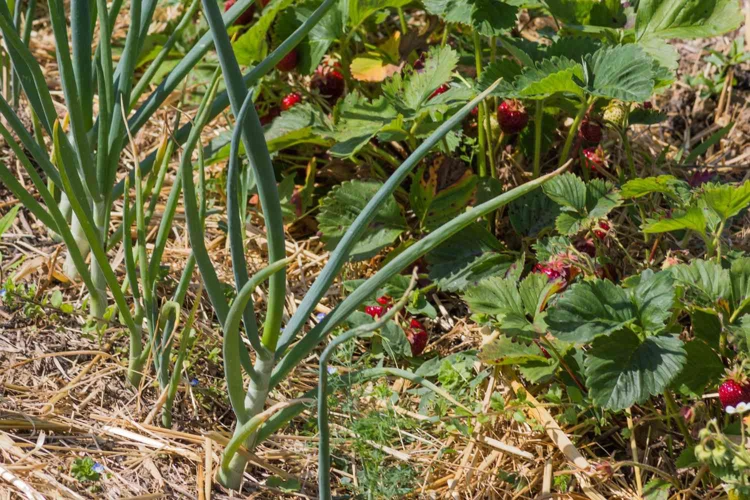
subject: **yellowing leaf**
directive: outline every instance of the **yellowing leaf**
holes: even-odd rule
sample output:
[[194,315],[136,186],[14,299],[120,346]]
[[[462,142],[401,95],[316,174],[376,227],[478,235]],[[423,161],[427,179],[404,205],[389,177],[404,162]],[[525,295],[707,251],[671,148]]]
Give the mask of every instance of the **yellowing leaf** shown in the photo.
[[386,63],[376,55],[374,56],[358,57],[353,60],[350,66],[350,71],[353,78],[359,81],[374,82],[381,82],[402,69],[403,63],[397,65]]

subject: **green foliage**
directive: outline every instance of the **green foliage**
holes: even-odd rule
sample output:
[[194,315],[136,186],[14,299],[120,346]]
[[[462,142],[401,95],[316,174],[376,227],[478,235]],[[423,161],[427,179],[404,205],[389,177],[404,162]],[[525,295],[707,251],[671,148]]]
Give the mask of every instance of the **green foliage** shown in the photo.
[[710,1],[680,0],[642,0],[639,5],[636,17],[635,32],[637,40],[647,39],[652,37],[664,40],[676,38],[697,38],[718,36],[738,28],[743,17],[738,2],[734,0],[714,0]]
[[429,278],[442,290],[452,292],[463,290],[490,276],[504,275],[513,265],[514,258],[506,253],[497,238],[488,231],[482,224],[477,223],[469,226],[452,237],[427,255],[426,259],[429,265]]
[[626,21],[621,2],[614,0],[606,0],[602,1],[592,0],[546,0],[545,4],[553,16],[566,23],[579,26],[588,25],[615,28],[623,27]]
[[569,173],[558,177],[546,185],[543,189],[545,194],[552,200],[561,206],[561,211],[556,220],[556,228],[563,235],[573,235],[594,225],[598,220],[606,217],[611,210],[619,206],[622,201],[621,196],[612,183],[598,178],[586,183],[576,176]]
[[501,0],[497,1],[489,0],[424,0],[425,9],[431,14],[439,16],[447,23],[457,23],[472,27],[484,36],[494,36],[503,34],[507,30],[515,26],[517,8],[509,3]]
[[[320,212],[317,218],[324,240],[329,247],[335,247],[351,225],[367,204],[379,191],[383,184],[373,181],[351,181],[342,184],[332,189],[328,196],[320,202]],[[369,224],[367,232],[355,245],[351,253],[351,259],[360,260],[371,257],[381,249],[393,243],[403,231],[407,229],[406,222],[399,206],[391,195],[386,201]]]
[[101,473],[97,471],[101,466],[88,456],[84,458],[76,458],[71,467],[71,476],[80,482],[89,482],[98,481],[101,477]]
[[21,205],[19,204],[14,206],[4,215],[0,219],[0,237],[12,226],[21,207]]
[[622,330],[613,338],[601,337],[593,342],[591,350],[587,353],[585,365],[586,381],[592,399],[602,407],[615,410],[623,410],[635,404],[644,402],[651,396],[661,394],[686,363],[687,357],[681,341],[674,336],[666,335],[650,336],[642,340],[636,333],[629,330]]

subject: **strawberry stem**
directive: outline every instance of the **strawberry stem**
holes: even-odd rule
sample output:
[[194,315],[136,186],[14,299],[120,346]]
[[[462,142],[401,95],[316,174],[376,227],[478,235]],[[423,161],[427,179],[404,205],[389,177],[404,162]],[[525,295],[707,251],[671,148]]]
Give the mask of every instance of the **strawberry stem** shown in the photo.
[[568,159],[573,142],[573,140],[576,136],[581,122],[591,106],[595,103],[596,97],[592,96],[587,99],[583,100],[582,104],[571,126],[563,148],[562,154],[561,154],[558,167],[562,167]]
[[542,125],[543,115],[544,99],[536,101],[536,105],[534,121],[535,131],[534,155],[533,172],[533,178],[537,178],[540,174],[541,170],[541,155],[542,133]]

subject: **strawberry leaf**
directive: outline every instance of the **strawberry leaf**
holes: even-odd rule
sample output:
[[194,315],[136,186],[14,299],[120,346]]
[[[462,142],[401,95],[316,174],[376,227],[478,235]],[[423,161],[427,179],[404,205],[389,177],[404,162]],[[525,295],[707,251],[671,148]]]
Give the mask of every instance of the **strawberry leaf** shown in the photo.
[[423,164],[417,171],[411,186],[409,198],[411,207],[418,219],[421,227],[429,231],[434,229],[457,216],[473,203],[476,190],[477,178],[467,166],[460,160],[438,154],[430,164]]
[[[673,381],[671,385],[685,395],[702,396],[705,389],[710,385],[715,385],[721,378],[724,372],[724,364],[716,352],[704,342],[698,339],[694,339],[684,344],[687,360],[684,367]],[[701,369],[694,369],[699,366]]]
[[637,45],[630,44],[612,47],[606,46],[585,58],[589,73],[587,84],[587,91],[592,95],[608,99],[618,99],[630,102],[642,102],[648,100],[654,92],[653,60]]
[[398,118],[398,112],[382,97],[370,101],[356,91],[350,93],[337,105],[335,132],[330,136],[338,142],[329,151],[331,155],[341,157],[349,157],[355,154],[384,128]]
[[[297,60],[296,71],[305,75],[312,74],[319,64],[332,44],[341,37],[344,32],[343,18],[341,10],[337,8],[331,8],[312,29],[307,36],[297,47]],[[274,28],[274,40],[277,45],[287,38],[300,26],[307,20],[322,2],[318,0],[306,2],[284,11],[279,17]]]
[[587,194],[586,185],[583,180],[571,173],[566,173],[552,179],[543,186],[543,190],[546,195],[555,202],[564,208],[574,212],[583,212],[586,206],[586,198]]
[[436,283],[440,290],[453,292],[465,289],[470,286],[475,286],[486,278],[494,276],[504,276],[510,270],[514,263],[513,257],[506,253],[496,237],[489,232],[483,225],[477,223],[469,226],[452,237],[430,253],[426,255],[426,260],[429,266],[429,278]]
[[651,177],[634,179],[630,180],[623,185],[620,193],[622,198],[629,199],[642,197],[652,193],[662,193],[679,200],[678,189],[682,191],[689,188],[688,184],[678,179],[671,175],[662,175],[657,177]]
[[623,410],[637,403],[643,403],[651,396],[661,394],[664,390],[686,364],[687,356],[682,342],[675,336],[662,335],[648,337],[642,340],[639,336],[628,330],[623,330],[610,337],[601,337],[595,341],[585,360],[586,385],[590,390],[589,394],[593,401],[604,408],[614,410]]
[[671,217],[655,221],[649,221],[643,227],[643,232],[649,234],[666,232],[687,229],[703,234],[705,233],[707,222],[704,214],[704,210],[697,206],[691,206],[686,211],[674,212]]
[[706,1],[684,0],[642,0],[639,4],[635,22],[635,32],[637,40],[650,37],[658,38],[663,40],[677,38],[700,38],[718,36],[738,28],[744,18],[737,0],[718,0]]
[[[320,202],[320,212],[317,218],[323,241],[327,244],[328,248],[334,248],[345,233],[370,200],[382,186],[382,183],[373,181],[349,181],[335,187],[330,191],[329,195]],[[369,224],[361,239],[354,246],[351,253],[352,260],[361,260],[371,257],[383,248],[393,243],[403,231],[407,229],[406,222],[400,208],[392,195],[386,201]]]
[[408,118],[412,118],[428,100],[434,91],[443,84],[450,81],[452,73],[458,62],[458,53],[448,46],[443,47],[433,47],[429,52],[424,64],[424,69],[419,72],[408,69],[403,74],[397,73],[383,83],[382,90],[387,100]]
[[485,90],[496,81],[502,79],[501,83],[493,91],[491,95],[510,95],[513,91],[513,80],[520,74],[522,69],[520,65],[511,59],[500,59],[490,63],[486,68],[484,68],[477,82],[477,91],[481,92]]
[[536,190],[512,202],[509,207],[509,218],[514,230],[521,235],[528,237],[535,237],[542,231],[554,225],[555,220],[558,216],[560,212],[559,206],[540,190]]
[[692,261],[689,265],[683,264],[669,268],[675,280],[686,288],[687,292],[686,299],[699,305],[711,306],[720,300],[728,300],[732,293],[729,270],[723,268],[715,262],[697,259]]
[[485,36],[496,36],[515,26],[517,8],[502,1],[494,0],[424,0],[424,7],[431,14],[439,16],[447,23],[458,23],[473,27],[481,34]]
[[668,271],[656,273],[650,270],[646,270],[640,276],[640,282],[631,293],[632,302],[635,306],[636,314],[642,328],[652,331],[662,328],[671,315],[675,297],[674,279]]
[[562,236],[552,236],[554,237],[545,238],[541,240],[537,240],[533,245],[537,260],[543,262],[550,260],[553,257],[557,255],[569,252],[572,245],[569,238]]
[[562,213],[556,218],[556,228],[561,234],[572,235],[589,227],[599,219],[604,218],[613,209],[620,205],[623,200],[610,182],[599,179],[595,179],[586,184],[573,174],[567,173],[552,180],[543,187],[544,193],[554,201],[562,206]]
[[560,340],[581,344],[588,343],[600,336],[609,335],[624,328],[636,320],[636,312],[628,293],[608,280],[594,280],[574,284],[567,292],[563,293],[561,297],[547,313],[546,322],[551,332]]
[[501,336],[489,343],[483,346],[479,354],[479,359],[486,364],[497,365],[519,365],[531,361],[546,362],[546,359],[537,345],[516,341],[506,336]]
[[588,25],[616,28],[620,28],[624,26],[626,19],[620,0],[546,0],[545,3],[551,13],[558,19],[568,24],[583,26]]
[[266,35],[280,12],[286,9],[293,3],[293,0],[277,0],[264,9],[260,18],[244,33],[233,43],[233,48],[238,64],[248,66],[261,60],[267,55],[269,49]]
[[701,198],[705,201],[706,205],[714,211],[722,220],[726,220],[736,215],[750,204],[750,181],[747,181],[738,187],[726,184],[712,184],[705,186]]
[[342,2],[343,6],[348,4],[348,21],[349,25],[356,28],[362,24],[366,18],[379,11],[389,8],[395,8],[402,7],[410,3],[412,0],[349,0],[346,2]]
[[573,94],[579,96],[583,96],[583,90],[576,81],[580,81],[583,77],[583,70],[581,64],[564,57],[553,57],[541,61],[532,66],[524,68],[521,74],[514,81],[514,91],[512,96],[527,99],[545,99],[553,95],[562,93]]

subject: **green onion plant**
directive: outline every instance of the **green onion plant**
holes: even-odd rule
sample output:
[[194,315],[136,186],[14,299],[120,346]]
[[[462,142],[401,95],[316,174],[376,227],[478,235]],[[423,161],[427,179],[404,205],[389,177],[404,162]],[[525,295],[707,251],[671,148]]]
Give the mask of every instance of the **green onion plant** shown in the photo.
[[[157,379],[168,396],[161,422],[168,426],[181,363],[193,339],[191,324],[195,309],[189,314],[178,343],[178,362],[170,374],[170,353],[193,270],[197,267],[205,290],[223,330],[223,353],[227,392],[238,423],[222,460],[217,480],[229,488],[240,489],[247,458],[238,452],[242,445],[249,450],[304,409],[314,395],[266,409],[269,394],[313,350],[325,344],[329,336],[378,287],[467,226],[539,186],[568,167],[537,178],[469,210],[434,231],[398,255],[350,295],[313,328],[302,335],[303,327],[350,257],[353,248],[380,207],[410,175],[419,162],[497,86],[497,81],[447,120],[400,165],[362,211],[331,254],[328,263],[282,330],[288,258],[276,175],[253,100],[253,86],[311,31],[337,0],[325,0],[299,28],[263,61],[242,75],[226,29],[254,0],[240,0],[223,15],[216,0],[200,0],[210,29],[139,106],[157,71],[150,68],[138,83],[133,76],[157,1],[130,2],[130,27],[119,64],[112,65],[111,27],[124,2],[115,0],[108,9],[105,0],[70,0],[71,45],[67,36],[68,25],[62,0],[48,0],[67,115],[59,117],[40,68],[22,37],[5,2],[0,2],[0,26],[13,67],[36,124],[34,137],[26,130],[11,104],[0,97],[0,112],[10,128],[0,124],[0,132],[18,157],[41,198],[41,203],[18,181],[6,166],[0,164],[0,178],[29,210],[64,242],[68,252],[65,270],[80,277],[88,292],[92,316],[105,317],[110,294],[120,318],[130,334],[129,381],[138,385],[148,357],[153,354]],[[236,296],[229,304],[203,238],[206,207],[201,137],[202,128],[228,106],[235,118],[227,177],[227,222]],[[144,159],[132,145],[133,169],[120,169],[123,151],[213,45],[221,65],[203,98],[194,121],[183,126]],[[250,277],[244,254],[244,222],[239,189],[243,176],[240,143],[256,182],[267,234],[269,265]],[[181,194],[192,252],[174,295],[161,303],[157,293],[161,260]],[[146,248],[147,228],[172,155],[178,144],[182,146],[178,174],[172,186],[150,256]],[[401,376],[430,387],[408,370],[379,368],[332,379],[330,389],[381,376]],[[120,240],[125,254],[125,279],[120,281],[107,253]],[[269,288],[260,326],[251,293],[267,279]],[[110,231],[110,217],[119,198],[123,197],[122,226]],[[321,461],[321,498],[330,497],[326,461]],[[183,29],[198,7],[194,0],[177,27]],[[198,186],[192,157],[198,151]],[[93,41],[94,26],[98,20],[100,39]],[[34,167],[32,159],[46,175],[47,184]],[[328,432],[321,426],[321,442],[327,443]],[[223,77],[224,91],[218,94],[219,76]],[[328,390],[327,377],[323,377],[322,395]],[[157,56],[154,65],[161,65],[166,58]]]

